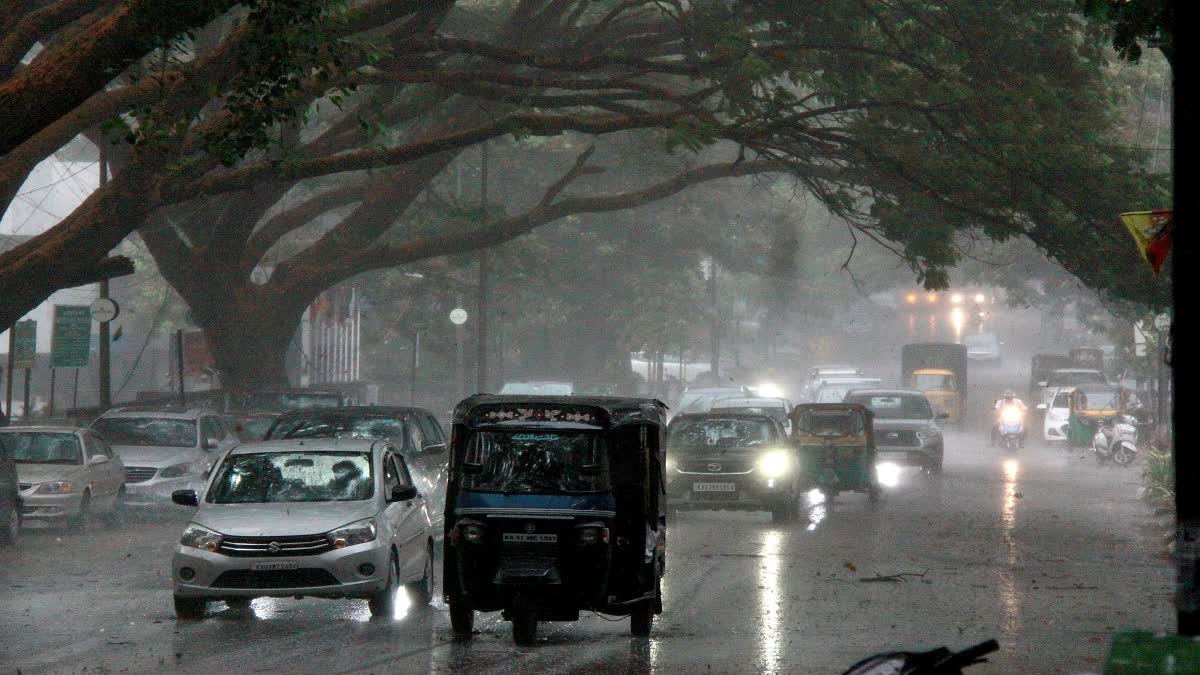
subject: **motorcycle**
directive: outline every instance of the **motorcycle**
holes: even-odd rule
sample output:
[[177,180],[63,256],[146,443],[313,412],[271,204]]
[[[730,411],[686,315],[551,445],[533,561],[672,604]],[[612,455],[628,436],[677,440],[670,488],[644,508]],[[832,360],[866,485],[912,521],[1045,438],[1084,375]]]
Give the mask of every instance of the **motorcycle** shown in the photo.
[[1024,413],[1016,405],[1001,408],[998,426],[998,433],[1001,443],[1001,447],[1010,452],[1015,451],[1023,445],[1024,427]]
[[925,652],[891,652],[879,654],[860,661],[842,675],[960,675],[964,668],[988,661],[984,656],[999,649],[999,643],[993,639],[978,644],[958,652],[954,652],[944,647]]
[[1101,421],[1092,441],[1092,449],[1096,456],[1098,463],[1103,464],[1110,461],[1119,466],[1128,466],[1136,459],[1138,452],[1137,442],[1138,438],[1138,431],[1133,418],[1127,414],[1115,417],[1106,418]]

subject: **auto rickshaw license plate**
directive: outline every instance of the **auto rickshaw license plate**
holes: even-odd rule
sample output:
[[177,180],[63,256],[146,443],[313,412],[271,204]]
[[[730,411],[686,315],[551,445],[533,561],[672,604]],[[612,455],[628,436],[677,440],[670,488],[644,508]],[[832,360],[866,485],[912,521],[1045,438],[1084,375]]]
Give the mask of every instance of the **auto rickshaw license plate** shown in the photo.
[[527,533],[503,533],[503,541],[511,543],[557,543],[557,534]]
[[693,491],[698,492],[736,492],[736,485],[731,482],[698,482],[693,484]]

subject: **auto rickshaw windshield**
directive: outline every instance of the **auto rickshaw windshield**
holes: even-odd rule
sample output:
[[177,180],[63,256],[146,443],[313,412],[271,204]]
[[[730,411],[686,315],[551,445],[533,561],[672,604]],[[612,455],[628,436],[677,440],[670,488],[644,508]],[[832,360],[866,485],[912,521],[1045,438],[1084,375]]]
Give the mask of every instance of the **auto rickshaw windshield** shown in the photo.
[[607,451],[603,436],[594,432],[556,429],[548,430],[474,431],[468,442],[463,464],[471,470],[464,471],[463,489],[478,492],[496,492],[508,494],[529,493],[533,494],[588,493],[605,491],[609,488]]
[[1114,410],[1122,408],[1122,398],[1120,390],[1080,391],[1076,392],[1074,407],[1078,410]]

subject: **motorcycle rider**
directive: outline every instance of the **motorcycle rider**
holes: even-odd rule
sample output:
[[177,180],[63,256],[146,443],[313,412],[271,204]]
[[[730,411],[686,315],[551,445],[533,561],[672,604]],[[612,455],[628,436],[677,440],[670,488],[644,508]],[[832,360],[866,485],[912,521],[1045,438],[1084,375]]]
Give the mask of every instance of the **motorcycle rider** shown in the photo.
[[[1024,415],[1028,409],[1026,405],[1021,399],[1017,398],[1014,392],[1010,389],[1006,389],[1003,393],[1001,398],[997,399],[994,405],[994,414],[991,429],[990,443],[993,447],[998,439],[1001,417],[1001,411],[1009,407],[1014,407]],[[1027,430],[1023,423],[1019,441],[1020,447],[1024,447]]]

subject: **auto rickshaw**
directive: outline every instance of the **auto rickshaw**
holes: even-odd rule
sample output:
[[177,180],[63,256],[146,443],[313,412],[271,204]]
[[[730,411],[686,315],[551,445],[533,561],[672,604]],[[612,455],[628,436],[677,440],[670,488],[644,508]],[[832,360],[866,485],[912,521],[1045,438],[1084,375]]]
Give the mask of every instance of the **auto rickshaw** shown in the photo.
[[476,611],[500,611],[513,623],[513,641],[524,646],[534,642],[538,621],[575,621],[582,609],[629,616],[632,636],[648,637],[655,614],[662,612],[661,579],[665,571],[666,505],[663,490],[665,405],[656,400],[612,397],[476,395],[460,402],[454,412],[445,516],[444,591],[455,635],[470,638]]
[[1094,383],[1078,385],[1071,393],[1068,427],[1068,440],[1071,446],[1086,446],[1091,442],[1101,421],[1123,414],[1131,408],[1132,392],[1128,389],[1118,385]]
[[843,491],[865,492],[872,503],[878,501],[881,492],[875,469],[876,453],[873,431],[873,413],[863,405],[848,403],[806,404],[796,406],[792,414],[793,439],[799,448],[805,470],[813,484],[830,499]]

